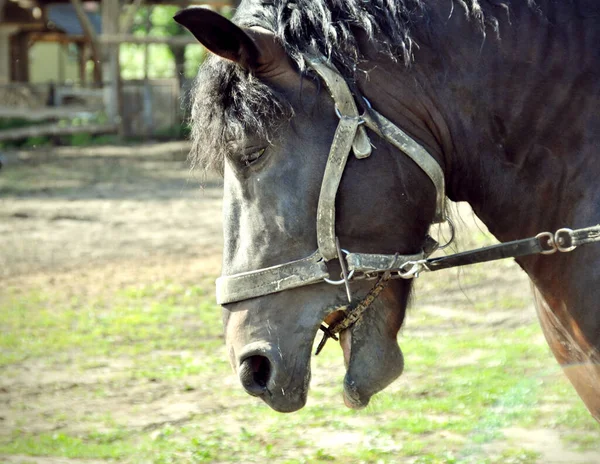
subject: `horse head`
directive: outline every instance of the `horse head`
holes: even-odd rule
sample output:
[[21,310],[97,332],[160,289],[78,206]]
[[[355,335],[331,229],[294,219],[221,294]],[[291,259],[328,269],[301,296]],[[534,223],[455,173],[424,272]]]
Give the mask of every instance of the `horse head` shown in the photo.
[[[224,239],[223,276],[237,276],[255,272],[246,286],[262,286],[260,270],[304,259],[333,277],[340,275],[340,255],[332,259],[312,258],[318,246],[317,215],[328,157],[342,117],[322,77],[304,59],[292,58],[271,31],[259,26],[241,27],[207,9],[194,8],[181,11],[175,18],[213,53],[199,73],[192,118],[196,155],[204,165],[213,163],[222,169],[224,180]],[[322,323],[333,324],[340,319],[339,307],[348,304],[345,288],[320,281],[263,294],[242,288],[233,298],[222,297],[226,341],[231,362],[245,390],[279,411],[294,411],[305,405],[310,377],[310,358],[315,336]],[[343,249],[364,254],[416,254],[423,249],[428,228],[436,213],[436,188],[420,167],[370,130],[365,154],[350,153],[334,200],[334,232]],[[411,289],[410,280],[392,280],[358,322],[340,334],[347,371],[344,382],[344,400],[348,407],[363,408],[374,394],[386,387],[402,373],[404,361],[397,339]],[[349,296],[359,302],[373,288],[373,281],[352,281]],[[369,87],[355,88],[352,97],[360,112],[370,112],[360,94]],[[433,137],[422,140],[431,152],[441,151]],[[386,95],[370,95],[379,104]]]

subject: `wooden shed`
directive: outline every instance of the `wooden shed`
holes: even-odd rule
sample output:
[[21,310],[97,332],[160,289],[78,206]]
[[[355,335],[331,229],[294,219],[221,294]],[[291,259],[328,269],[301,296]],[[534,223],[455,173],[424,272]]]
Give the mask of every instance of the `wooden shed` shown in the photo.
[[[236,0],[210,0],[204,1],[182,0],[98,0],[94,1],[70,0],[0,0],[0,117],[22,117],[30,119],[46,119],[49,115],[55,119],[72,113],[71,109],[61,107],[66,98],[61,79],[49,86],[43,87],[30,85],[30,49],[32,45],[41,42],[58,43],[77,51],[77,62],[78,86],[66,91],[86,98],[93,97],[103,105],[101,109],[108,119],[104,127],[96,128],[100,132],[111,130],[123,132],[123,94],[119,58],[119,45],[125,43],[149,44],[158,43],[183,46],[196,42],[191,35],[171,36],[134,36],[131,31],[136,11],[143,5],[176,5],[183,8],[195,4],[208,5],[217,9],[235,5]],[[86,82],[86,68],[90,68],[90,62],[93,70],[90,82]],[[13,134],[0,133],[0,140],[17,137]]]

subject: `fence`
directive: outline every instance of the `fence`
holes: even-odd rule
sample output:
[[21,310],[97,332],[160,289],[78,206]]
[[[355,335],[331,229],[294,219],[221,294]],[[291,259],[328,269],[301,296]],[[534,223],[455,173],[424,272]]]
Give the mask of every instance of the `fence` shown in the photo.
[[[0,119],[21,119],[29,121],[45,121],[49,123],[28,127],[24,130],[13,129],[0,131],[0,140],[14,140],[34,135],[63,135],[87,131],[95,133],[108,132],[116,132],[117,126],[111,123],[106,123],[104,99],[105,95],[104,88],[98,88],[51,84],[14,84],[0,86]],[[127,137],[152,138],[167,136],[176,134],[184,117],[181,102],[181,94],[178,79],[163,79],[161,80],[133,80],[123,81],[121,111],[123,134]],[[77,125],[72,124],[77,119]]]

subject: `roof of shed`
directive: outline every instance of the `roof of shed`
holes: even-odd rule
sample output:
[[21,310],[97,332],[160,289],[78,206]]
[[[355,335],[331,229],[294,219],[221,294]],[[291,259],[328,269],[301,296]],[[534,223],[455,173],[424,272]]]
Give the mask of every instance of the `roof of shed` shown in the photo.
[[[81,36],[85,34],[73,6],[69,4],[52,4],[47,6],[47,16],[48,20],[55,24],[58,29],[71,36]],[[101,34],[101,18],[100,14],[93,12],[86,12],[92,26],[95,30],[97,34]]]

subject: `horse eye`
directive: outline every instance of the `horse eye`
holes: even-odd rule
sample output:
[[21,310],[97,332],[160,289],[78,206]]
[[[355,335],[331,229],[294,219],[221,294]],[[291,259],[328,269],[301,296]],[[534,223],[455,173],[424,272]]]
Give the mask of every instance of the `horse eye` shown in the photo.
[[265,150],[265,148],[262,149],[248,154],[244,155],[241,160],[243,164],[247,167],[252,165],[254,163],[264,154]]

